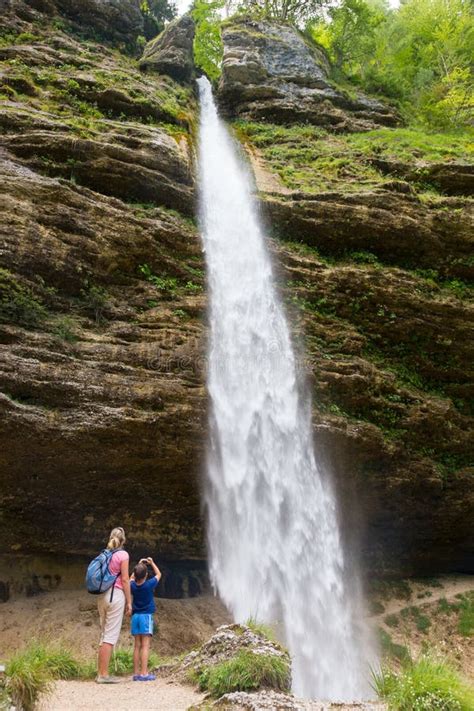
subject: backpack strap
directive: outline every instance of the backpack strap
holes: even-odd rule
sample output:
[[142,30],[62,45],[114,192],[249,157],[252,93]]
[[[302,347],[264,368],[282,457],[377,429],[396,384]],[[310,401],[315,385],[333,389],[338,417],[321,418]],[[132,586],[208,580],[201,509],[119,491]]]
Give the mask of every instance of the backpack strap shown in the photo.
[[[117,575],[116,574],[115,580],[111,588],[110,603],[112,602],[116,583],[119,576],[121,576],[121,571],[120,569]],[[112,553],[110,560],[112,560],[113,555],[117,552],[123,550],[123,546],[119,548],[115,549]]]

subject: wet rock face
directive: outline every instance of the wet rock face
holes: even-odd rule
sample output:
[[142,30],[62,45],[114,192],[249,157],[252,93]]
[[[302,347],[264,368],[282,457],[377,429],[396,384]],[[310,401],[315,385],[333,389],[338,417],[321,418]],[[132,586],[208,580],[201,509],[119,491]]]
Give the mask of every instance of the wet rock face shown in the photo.
[[147,44],[140,62],[141,68],[167,75],[178,81],[186,83],[191,81],[194,73],[193,45],[194,35],[194,22],[189,15],[184,15],[169,24],[159,36]]
[[290,123],[307,122],[330,127],[335,130],[364,130],[379,125],[393,125],[397,122],[394,113],[380,102],[360,94],[352,98],[332,86],[329,80],[330,65],[324,50],[310,43],[297,31],[289,26],[246,19],[225,26],[223,30],[224,52],[222,75],[219,86],[219,98],[222,108],[228,115],[253,120],[270,120],[276,123]]

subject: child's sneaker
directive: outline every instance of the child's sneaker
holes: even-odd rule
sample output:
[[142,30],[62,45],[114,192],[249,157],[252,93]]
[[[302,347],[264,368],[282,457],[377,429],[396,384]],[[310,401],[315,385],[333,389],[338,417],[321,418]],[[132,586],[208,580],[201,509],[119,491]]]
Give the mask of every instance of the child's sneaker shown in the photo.
[[142,680],[142,676],[140,675],[136,674],[134,675],[133,676],[133,681],[138,681]]
[[121,680],[119,678],[111,676],[97,676],[95,682],[101,684],[109,684],[120,683]]
[[145,681],[155,681],[156,679],[156,675],[150,673],[142,677],[142,680]]

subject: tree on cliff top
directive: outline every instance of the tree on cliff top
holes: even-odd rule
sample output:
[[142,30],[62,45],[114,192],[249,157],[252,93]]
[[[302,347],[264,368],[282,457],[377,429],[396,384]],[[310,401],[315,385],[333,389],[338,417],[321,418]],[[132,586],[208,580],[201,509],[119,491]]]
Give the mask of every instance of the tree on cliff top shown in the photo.
[[194,0],[192,8],[192,16],[195,22],[194,57],[196,66],[202,69],[209,78],[214,81],[220,76],[223,46],[220,29],[220,12],[224,6],[225,0]]
[[415,120],[439,128],[459,128],[470,124],[474,107],[474,78],[472,70],[472,58],[474,54],[474,19],[471,0],[405,0],[398,9],[390,10],[383,0],[341,0],[309,26],[308,33],[327,49],[338,74],[344,75],[367,91],[381,94],[397,99],[408,120]]
[[290,22],[296,25],[302,25],[308,20],[318,15],[323,7],[328,5],[328,0],[244,0],[238,4],[240,9],[250,14],[273,19],[285,22]]
[[176,5],[168,0],[141,0],[140,5],[140,9],[144,19],[144,35],[147,40],[153,39],[157,35],[162,32],[165,26],[165,22],[173,19],[177,14]]

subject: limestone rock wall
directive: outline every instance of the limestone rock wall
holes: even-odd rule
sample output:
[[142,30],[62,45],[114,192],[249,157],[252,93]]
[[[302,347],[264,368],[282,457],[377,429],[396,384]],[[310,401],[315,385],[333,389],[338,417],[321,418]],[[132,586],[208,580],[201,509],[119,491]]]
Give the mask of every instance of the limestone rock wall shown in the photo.
[[288,25],[242,18],[228,21],[223,30],[224,53],[221,79],[219,85],[219,97],[222,108],[229,116],[255,120],[268,120],[277,123],[290,123],[307,122],[330,127],[334,130],[365,130],[376,125],[394,125],[397,120],[395,112],[380,102],[359,93],[350,96],[332,84],[329,78],[330,68],[328,59],[323,49],[311,43],[300,33]]

